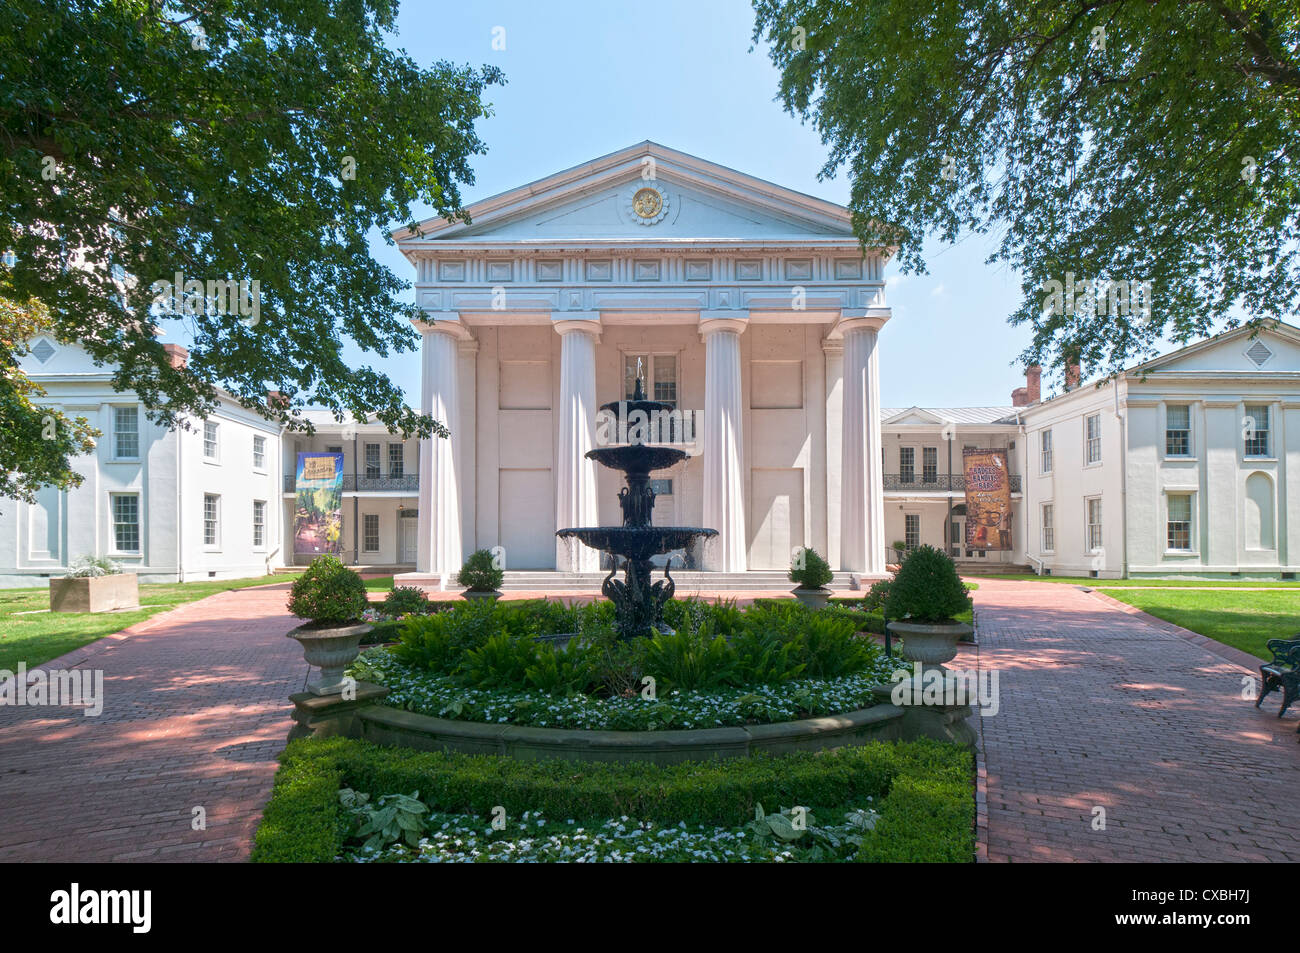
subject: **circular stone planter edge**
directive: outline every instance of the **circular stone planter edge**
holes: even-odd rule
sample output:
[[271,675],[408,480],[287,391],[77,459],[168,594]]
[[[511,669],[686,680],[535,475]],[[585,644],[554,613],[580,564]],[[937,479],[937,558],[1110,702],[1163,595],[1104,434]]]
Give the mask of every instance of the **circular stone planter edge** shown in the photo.
[[568,729],[494,724],[437,718],[380,705],[370,706],[358,712],[362,739],[376,744],[401,746],[419,749],[509,756],[520,760],[639,761],[662,763],[744,757],[759,753],[776,754],[818,750],[901,738],[903,709],[884,704],[846,713],[785,722],[737,727],[655,731],[623,731]]

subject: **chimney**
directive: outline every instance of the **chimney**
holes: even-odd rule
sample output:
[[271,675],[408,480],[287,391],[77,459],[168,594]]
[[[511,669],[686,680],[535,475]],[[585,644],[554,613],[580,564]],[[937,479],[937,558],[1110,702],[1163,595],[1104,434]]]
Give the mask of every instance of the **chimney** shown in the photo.
[[1026,386],[1015,389],[1012,393],[1012,404],[1016,407],[1022,407],[1035,404],[1041,399],[1041,378],[1042,370],[1040,365],[1035,364],[1026,368]]
[[1028,406],[1031,402],[1029,398],[1027,388],[1023,387],[1013,390],[1011,397],[1013,407],[1021,407]]
[[162,345],[167,355],[170,365],[176,369],[182,369],[186,367],[188,361],[189,353],[187,349],[179,345],[170,343],[167,343]]
[[1081,366],[1077,361],[1067,364],[1064,377],[1065,390],[1068,391],[1078,388],[1081,381]]
[[277,390],[267,390],[267,403],[269,407],[276,409],[286,409],[289,405],[289,399],[281,392]]

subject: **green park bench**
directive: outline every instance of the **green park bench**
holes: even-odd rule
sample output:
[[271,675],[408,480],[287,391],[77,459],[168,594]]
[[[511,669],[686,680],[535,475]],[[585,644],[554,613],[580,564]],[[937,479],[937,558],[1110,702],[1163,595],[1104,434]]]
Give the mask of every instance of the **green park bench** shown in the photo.
[[1261,664],[1262,691],[1256,701],[1256,707],[1259,708],[1265,696],[1276,689],[1282,689],[1282,702],[1278,715],[1279,719],[1300,695],[1300,638],[1291,640],[1277,639],[1269,639],[1266,646],[1273,656],[1271,661]]

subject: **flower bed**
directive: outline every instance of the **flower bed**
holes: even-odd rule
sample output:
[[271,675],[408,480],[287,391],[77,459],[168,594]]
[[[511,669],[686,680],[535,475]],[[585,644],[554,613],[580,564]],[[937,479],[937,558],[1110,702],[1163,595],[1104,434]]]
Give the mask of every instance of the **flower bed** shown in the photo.
[[469,688],[452,676],[442,675],[402,663],[387,649],[373,648],[364,653],[350,670],[355,678],[388,686],[387,706],[439,718],[536,727],[631,731],[653,731],[709,728],[792,721],[797,719],[856,711],[877,704],[871,688],[887,681],[899,662],[881,655],[878,662],[865,672],[831,679],[798,679],[776,684],[670,692],[651,701],[639,695],[606,697],[577,693],[554,695],[534,690]]
[[[665,765],[540,762],[384,748],[344,738],[295,740],[287,747],[256,837],[252,859],[256,862],[523,860],[547,861],[822,860],[968,862],[973,859],[973,768],[971,756],[959,746],[930,741],[862,745],[820,753]],[[393,806],[390,795],[421,798],[408,815],[421,827],[410,845],[396,827],[369,850],[363,845],[375,835],[360,823],[367,815],[340,795],[347,789],[367,793],[374,808]],[[794,806],[806,807],[810,825],[828,831],[840,845],[818,835],[785,840],[786,823]],[[756,822],[759,805],[766,806],[767,833]],[[505,830],[491,831],[493,817],[503,817]],[[845,816],[858,811],[860,824]]]

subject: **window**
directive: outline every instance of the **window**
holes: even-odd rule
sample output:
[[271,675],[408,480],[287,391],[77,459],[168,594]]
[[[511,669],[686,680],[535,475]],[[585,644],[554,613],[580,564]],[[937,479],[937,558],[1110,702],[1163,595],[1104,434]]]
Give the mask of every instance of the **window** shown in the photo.
[[1040,470],[1042,474],[1047,474],[1052,472],[1053,468],[1053,432],[1050,430],[1045,430],[1041,432],[1040,443]]
[[1167,549],[1175,551],[1191,551],[1192,494],[1180,493],[1167,495]]
[[911,447],[900,447],[899,454],[900,464],[900,483],[911,483],[915,482],[914,462],[915,450]]
[[253,501],[253,547],[260,548],[265,548],[266,512],[266,503],[262,501]]
[[380,444],[365,444],[365,477],[368,479],[377,479],[381,477],[380,453]]
[[933,447],[925,447],[923,450],[923,471],[922,482],[929,484],[937,483],[937,448]]
[[388,444],[389,477],[400,478],[404,476],[404,446],[400,443]]
[[[668,403],[675,407],[678,399],[677,366],[676,356],[671,354],[636,354],[624,353],[624,399],[631,399],[634,393],[637,379],[639,362],[647,398]],[[670,416],[650,434],[650,442],[680,442],[685,440],[684,427],[679,417]]]
[[378,553],[380,545],[379,516],[375,514],[364,514],[363,519],[363,551],[367,553]]
[[117,552],[128,553],[138,553],[140,548],[139,497],[135,494],[113,494],[111,498],[112,510],[114,547]]
[[138,411],[134,405],[130,407],[114,407],[113,412],[114,456],[119,459],[139,458],[139,434]]
[[1102,549],[1102,498],[1091,498],[1086,501],[1087,509],[1087,547],[1089,552],[1095,552]]
[[219,444],[218,443],[218,423],[210,421],[205,421],[204,426],[204,437],[203,454],[205,459],[214,460],[218,459]]
[[1054,504],[1042,504],[1042,536],[1041,547],[1043,552],[1054,552]]
[[920,545],[920,519],[918,514],[905,514],[905,522],[904,543],[909,550],[916,548]]
[[1169,405],[1166,409],[1166,456],[1189,456],[1191,451],[1190,442],[1190,405]]
[[342,446],[327,446],[326,451],[327,453],[340,454],[344,452]]
[[952,519],[950,526],[950,542],[953,546],[960,547],[964,542],[963,524],[956,519]]
[[1086,438],[1085,457],[1085,464],[1101,463],[1101,414],[1094,414],[1085,418],[1085,434]]
[[204,505],[203,542],[205,546],[217,546],[219,542],[219,508],[220,496],[213,494],[204,494]]
[[256,470],[264,470],[266,466],[266,437],[256,434],[253,438],[253,465]]
[[1244,455],[1249,456],[1269,457],[1269,405],[1246,405],[1245,412],[1246,417],[1244,430],[1245,436]]

